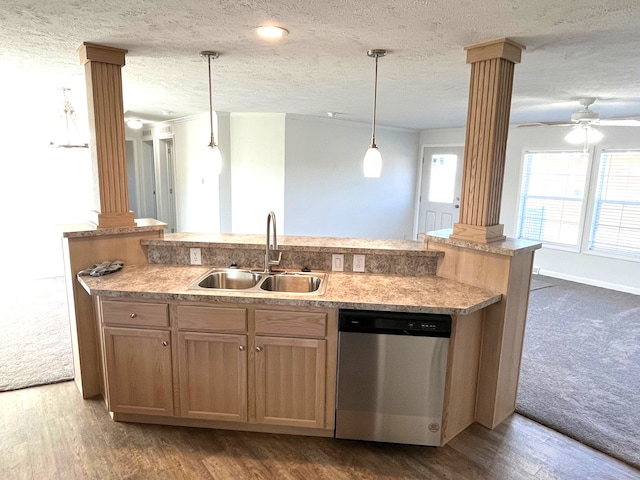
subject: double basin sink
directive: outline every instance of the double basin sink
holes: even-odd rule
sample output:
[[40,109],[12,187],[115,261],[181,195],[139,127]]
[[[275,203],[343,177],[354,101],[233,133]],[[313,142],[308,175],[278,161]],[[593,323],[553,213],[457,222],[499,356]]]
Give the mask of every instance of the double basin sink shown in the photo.
[[326,287],[325,273],[289,272],[274,272],[270,273],[244,269],[233,268],[223,269],[215,268],[206,273],[191,284],[186,288],[200,290],[226,290],[267,293],[268,292],[314,294],[323,294]]

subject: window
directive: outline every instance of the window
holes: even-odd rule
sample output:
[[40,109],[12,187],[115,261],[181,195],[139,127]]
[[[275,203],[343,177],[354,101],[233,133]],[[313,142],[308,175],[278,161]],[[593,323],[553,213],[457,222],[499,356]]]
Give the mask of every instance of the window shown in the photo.
[[640,257],[640,151],[605,151],[601,154],[597,188],[595,196],[588,248],[592,251],[636,256]]
[[518,238],[526,239],[565,246],[578,248],[579,244],[583,214],[585,188],[588,171],[588,157],[581,151],[567,151],[563,152],[526,152],[524,159],[524,171],[522,183],[519,215]]
[[446,203],[453,203],[454,195],[457,163],[457,155],[453,154],[444,154],[442,155],[433,155],[431,161],[430,178],[429,185],[428,200],[431,202]]

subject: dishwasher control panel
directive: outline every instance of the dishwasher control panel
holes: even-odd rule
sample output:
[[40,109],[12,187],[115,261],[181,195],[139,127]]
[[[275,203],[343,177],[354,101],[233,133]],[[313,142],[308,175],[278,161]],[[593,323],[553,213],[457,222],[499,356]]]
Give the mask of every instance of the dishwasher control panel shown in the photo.
[[451,331],[451,319],[450,315],[397,312],[388,312],[353,310],[340,310],[339,319],[339,330],[347,332],[372,333],[381,333],[397,335],[409,335],[443,337],[450,337]]

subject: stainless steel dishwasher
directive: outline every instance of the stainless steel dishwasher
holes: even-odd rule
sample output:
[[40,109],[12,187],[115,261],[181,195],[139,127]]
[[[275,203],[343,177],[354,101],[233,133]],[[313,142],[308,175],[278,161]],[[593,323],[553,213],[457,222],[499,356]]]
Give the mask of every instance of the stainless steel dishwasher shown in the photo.
[[341,310],[339,314],[339,349],[335,437],[338,438],[439,446],[440,440],[449,340],[451,333],[451,319],[449,315],[350,310]]

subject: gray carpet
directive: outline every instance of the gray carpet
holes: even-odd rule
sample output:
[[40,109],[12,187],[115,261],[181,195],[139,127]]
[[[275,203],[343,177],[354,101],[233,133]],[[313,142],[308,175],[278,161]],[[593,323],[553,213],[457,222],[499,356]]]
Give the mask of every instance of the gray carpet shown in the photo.
[[632,465],[640,469],[640,296],[590,286],[543,276],[534,276],[530,299],[516,411],[528,417]]
[[0,391],[13,390],[26,387],[57,382],[73,378],[73,364],[66,287],[63,277],[29,280],[28,288],[19,282],[14,285],[3,286],[0,293]]

